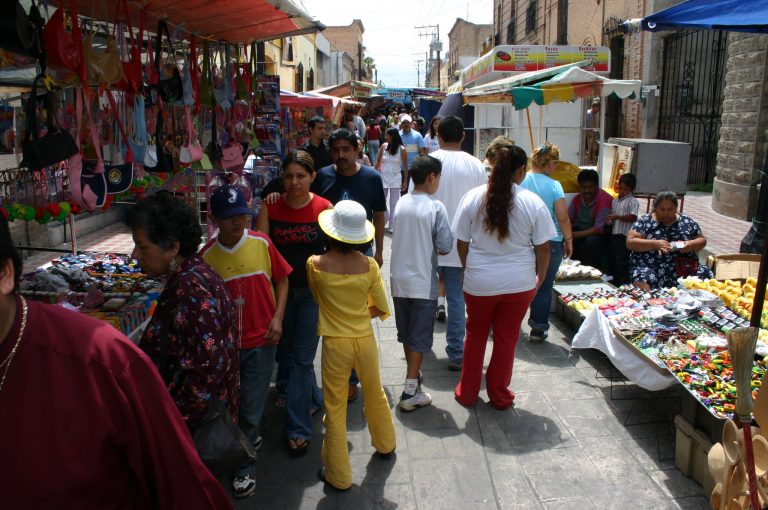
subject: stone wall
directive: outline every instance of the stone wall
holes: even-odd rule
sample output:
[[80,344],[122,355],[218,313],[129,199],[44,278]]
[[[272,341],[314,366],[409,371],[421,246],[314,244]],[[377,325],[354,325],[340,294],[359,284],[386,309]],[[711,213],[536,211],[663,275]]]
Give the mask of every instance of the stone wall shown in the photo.
[[730,33],[729,37],[728,56],[717,161],[712,202],[713,209],[723,214],[740,219],[752,220],[757,197],[757,186],[767,149],[768,111],[768,35]]
[[476,24],[468,22],[458,17],[448,35],[449,45],[449,66],[448,73],[451,81],[455,81],[455,72],[461,70],[460,63],[461,57],[467,56],[480,57],[484,39],[492,35],[492,25],[488,24]]

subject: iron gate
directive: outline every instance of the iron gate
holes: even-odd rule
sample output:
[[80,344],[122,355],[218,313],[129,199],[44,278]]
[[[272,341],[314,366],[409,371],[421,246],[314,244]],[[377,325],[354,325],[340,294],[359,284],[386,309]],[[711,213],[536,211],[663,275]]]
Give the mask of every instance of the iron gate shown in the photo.
[[721,121],[722,100],[725,76],[727,33],[723,31],[698,30],[678,32],[664,39],[662,89],[658,133],[658,138],[691,143],[691,151],[687,182],[691,185],[714,182],[717,151]]

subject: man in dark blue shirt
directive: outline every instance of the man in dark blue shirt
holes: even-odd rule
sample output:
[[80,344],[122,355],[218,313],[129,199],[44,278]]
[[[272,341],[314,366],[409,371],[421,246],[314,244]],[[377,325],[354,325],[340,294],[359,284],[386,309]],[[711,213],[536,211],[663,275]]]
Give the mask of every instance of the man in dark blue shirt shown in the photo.
[[375,169],[357,163],[357,133],[344,128],[335,131],[329,139],[331,157],[334,164],[320,168],[310,190],[334,204],[342,200],[353,200],[361,204],[365,208],[368,219],[375,225],[375,249],[373,257],[381,267],[383,260],[383,245],[386,205],[386,200],[381,176]]

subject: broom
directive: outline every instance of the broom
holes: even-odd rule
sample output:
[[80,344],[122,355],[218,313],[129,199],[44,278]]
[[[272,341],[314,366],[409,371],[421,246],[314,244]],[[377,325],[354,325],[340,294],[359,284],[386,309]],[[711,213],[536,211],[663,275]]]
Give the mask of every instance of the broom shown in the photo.
[[737,328],[727,333],[727,338],[733,369],[733,374],[737,391],[736,414],[743,430],[747,472],[749,484],[749,494],[753,510],[758,510],[762,508],[758,495],[751,430],[753,403],[751,388],[751,376],[754,359],[757,336],[757,328],[750,327],[748,328]]

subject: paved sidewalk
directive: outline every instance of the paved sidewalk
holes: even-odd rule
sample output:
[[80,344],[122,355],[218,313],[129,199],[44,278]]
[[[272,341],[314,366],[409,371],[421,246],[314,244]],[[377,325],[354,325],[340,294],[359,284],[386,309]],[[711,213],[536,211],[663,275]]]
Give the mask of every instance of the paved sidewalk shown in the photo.
[[699,223],[708,241],[702,258],[706,261],[706,255],[712,254],[717,255],[736,253],[740,253],[740,245],[742,240],[748,232],[751,226],[751,222],[731,218],[714,211],[711,205],[712,193],[700,192],[688,192],[685,196],[683,211]]
[[[433,405],[406,414],[394,406],[402,390],[405,362],[401,346],[397,341],[393,317],[376,326],[380,348],[382,380],[393,407],[398,442],[396,458],[386,462],[374,457],[362,411],[362,398],[349,405],[348,434],[354,485],[349,492],[339,493],[323,486],[315,476],[321,464],[322,418],[317,414],[314,435],[308,454],[300,458],[290,457],[285,446],[282,412],[268,400],[265,437],[257,472],[257,495],[236,502],[237,509],[495,509],[614,508],[637,509],[704,509],[710,507],[701,487],[674,468],[674,437],[672,420],[679,404],[676,391],[652,393],[616,382],[611,392],[610,367],[598,351],[570,351],[569,342],[574,332],[554,318],[549,342],[530,345],[523,334],[517,348],[512,387],[517,394],[515,408],[499,412],[489,405],[485,393],[474,409],[466,409],[454,401],[453,390],[459,375],[446,369],[444,324],[437,323],[434,354],[425,358],[423,387],[433,398]],[[389,260],[390,235],[386,237],[385,259]],[[388,285],[388,262],[382,270]],[[489,341],[486,364],[493,344]],[[316,364],[319,379],[319,349]]]
[[[705,509],[710,507],[701,487],[674,468],[674,428],[672,420],[679,408],[678,390],[651,393],[611,380],[612,370],[599,351],[569,351],[573,331],[553,317],[550,340],[543,344],[529,344],[523,334],[517,348],[512,388],[517,393],[516,406],[501,412],[488,405],[485,393],[474,409],[464,408],[453,400],[453,390],[459,375],[446,369],[444,323],[437,323],[434,354],[426,357],[423,369],[425,390],[433,396],[433,405],[407,414],[393,407],[402,390],[405,363],[401,346],[397,343],[394,319],[375,323],[380,347],[382,380],[391,402],[397,430],[397,455],[388,462],[374,457],[362,411],[362,398],[349,405],[348,434],[354,482],[352,490],[340,494],[323,486],[315,476],[321,464],[322,416],[316,416],[314,436],[308,453],[300,458],[290,457],[285,446],[282,410],[274,408],[272,395],[268,400],[264,446],[259,453],[257,494],[234,503],[238,509],[483,509]],[[110,249],[127,252],[132,248],[125,226],[117,225],[79,239],[81,249]],[[390,259],[390,236],[386,237],[385,261]],[[388,288],[388,261],[383,269]],[[489,341],[486,363],[493,344]],[[319,379],[319,349],[316,364]]]

